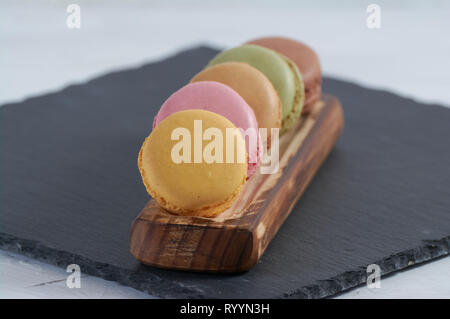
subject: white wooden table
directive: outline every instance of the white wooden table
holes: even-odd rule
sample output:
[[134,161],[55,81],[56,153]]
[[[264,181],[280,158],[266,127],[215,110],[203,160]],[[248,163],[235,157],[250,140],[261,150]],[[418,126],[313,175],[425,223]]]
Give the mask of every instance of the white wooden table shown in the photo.
[[[450,105],[450,42],[447,37],[450,26],[450,3],[446,1],[434,1],[432,7],[421,1],[401,1],[391,4],[386,1],[379,1],[381,12],[381,29],[369,29],[366,25],[368,2],[362,1],[350,5],[329,0],[309,3],[284,0],[266,2],[258,7],[256,1],[249,1],[247,5],[236,1],[202,0],[190,2],[189,6],[180,0],[172,1],[170,6],[164,1],[100,2],[72,1],[1,1],[0,6],[0,104],[58,90],[70,84],[79,83],[110,71],[134,67],[162,58],[179,50],[201,44],[207,44],[217,47],[230,47],[259,36],[270,35],[283,35],[302,40],[314,47],[319,53],[326,75],[357,82],[368,87],[385,89],[420,101]],[[150,298],[146,294],[99,278],[82,276],[80,289],[68,289],[65,283],[68,274],[62,269],[0,250],[0,298]],[[337,298],[450,298],[450,256],[382,279],[380,289],[359,288],[343,294]],[[81,9],[81,29],[69,29],[66,24],[66,8],[69,3],[78,3]]]

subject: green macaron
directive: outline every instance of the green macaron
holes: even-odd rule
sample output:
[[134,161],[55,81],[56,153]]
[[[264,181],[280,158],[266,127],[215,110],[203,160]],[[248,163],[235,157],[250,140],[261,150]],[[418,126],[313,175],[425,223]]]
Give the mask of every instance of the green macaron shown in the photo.
[[262,72],[271,81],[277,92],[281,101],[282,107],[282,116],[283,114],[281,133],[283,133],[294,125],[299,118],[303,107],[305,95],[304,94],[304,84],[299,70],[295,64],[285,56],[281,55],[274,51],[257,45],[247,44],[227,50],[220,53],[209,62],[208,66],[216,65],[221,63],[234,61],[247,63]]

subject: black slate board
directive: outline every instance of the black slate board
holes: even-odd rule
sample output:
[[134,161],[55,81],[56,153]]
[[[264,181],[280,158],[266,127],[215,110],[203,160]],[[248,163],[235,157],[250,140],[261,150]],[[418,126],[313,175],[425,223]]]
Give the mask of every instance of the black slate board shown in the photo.
[[205,47],[185,51],[166,60],[134,69],[107,74],[81,85],[73,85],[59,92],[29,99],[20,103],[5,105],[0,109],[0,176],[2,183],[0,190],[0,248],[22,253],[64,267],[72,263],[79,264],[83,273],[96,275],[125,284],[161,297],[327,297],[364,282],[367,264],[378,263],[384,274],[450,253],[450,110],[436,105],[423,105],[387,92],[369,90],[353,84],[326,78],[323,91],[338,96],[343,104],[347,124],[338,144],[265,253],[259,264],[250,271],[239,275],[211,275],[161,270],[141,265],[131,257],[128,244],[130,223],[149,199],[141,182],[136,165],[136,157],[141,144],[150,131],[153,117],[162,103],[172,92],[186,83],[218,51]]

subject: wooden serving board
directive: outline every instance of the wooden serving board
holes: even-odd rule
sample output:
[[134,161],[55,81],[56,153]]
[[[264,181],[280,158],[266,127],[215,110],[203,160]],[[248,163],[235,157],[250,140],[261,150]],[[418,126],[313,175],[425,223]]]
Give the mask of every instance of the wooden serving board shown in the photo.
[[259,169],[246,183],[240,195],[231,208],[214,218],[179,216],[171,214],[159,206],[155,200],[150,200],[134,221],[131,228],[130,249],[133,256],[142,263],[158,267],[182,270],[216,272],[238,272],[248,270],[255,265],[280,227],[335,144],[342,130],[344,121],[342,107],[337,98],[326,95],[323,100],[317,103],[310,114],[303,116],[295,127],[281,137],[279,142],[279,161],[280,169],[274,174],[260,174]]

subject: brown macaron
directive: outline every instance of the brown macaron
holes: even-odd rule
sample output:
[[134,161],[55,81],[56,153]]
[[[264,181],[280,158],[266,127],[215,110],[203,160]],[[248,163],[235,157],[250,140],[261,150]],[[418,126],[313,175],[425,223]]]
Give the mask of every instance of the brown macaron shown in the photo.
[[286,38],[280,37],[264,37],[247,42],[251,44],[257,45],[271,49],[285,56],[290,59],[296,64],[300,71],[304,82],[305,90],[305,104],[301,114],[309,113],[314,104],[321,99],[321,85],[322,79],[320,63],[318,56],[310,47],[300,42]]
[[206,68],[193,77],[191,82],[208,81],[213,81],[222,83],[230,87],[240,95],[254,111],[259,128],[267,128],[267,145],[270,146],[271,136],[271,128],[280,128],[282,120],[281,102],[276,90],[268,78],[260,71],[246,63],[238,62],[225,62]]

